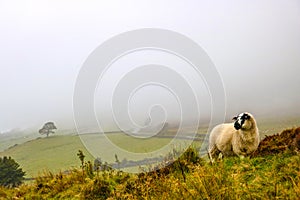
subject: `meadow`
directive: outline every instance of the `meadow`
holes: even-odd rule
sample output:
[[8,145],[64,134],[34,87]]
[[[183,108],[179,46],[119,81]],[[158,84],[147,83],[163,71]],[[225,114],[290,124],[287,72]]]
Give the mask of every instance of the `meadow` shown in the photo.
[[87,161],[83,167],[74,169],[68,174],[59,173],[55,174],[48,172],[36,178],[34,182],[22,185],[17,188],[6,188],[0,187],[0,198],[5,199],[116,199],[298,199],[300,195],[300,158],[298,154],[291,151],[287,151],[279,154],[261,157],[239,159],[234,157],[225,159],[221,161],[211,164],[198,157],[197,150],[190,148],[186,153],[169,165],[151,172],[146,173],[134,174],[123,172],[118,170],[92,171],[92,165]]
[[[47,138],[41,137],[35,133],[26,137],[16,138],[10,138],[9,143],[6,145],[7,140],[1,138],[0,146],[4,149],[3,145],[5,144],[6,149],[0,152],[0,156],[11,156],[18,162],[26,173],[26,177],[30,178],[49,170],[54,173],[61,171],[69,170],[79,165],[80,162],[78,160],[76,154],[78,150],[82,150],[86,156],[86,160],[94,161],[95,157],[99,157],[104,161],[111,163],[115,163],[115,153],[121,162],[125,158],[126,158],[127,153],[147,153],[151,156],[151,152],[161,148],[171,142],[171,138],[162,138],[154,137],[149,139],[145,139],[130,137],[119,132],[111,133],[104,136],[97,134],[89,134],[85,137],[81,138],[73,132],[66,130],[59,130],[58,132],[52,135]],[[274,120],[259,120],[259,126],[262,139],[267,135],[278,133],[282,130],[291,127],[295,127],[300,124],[299,118],[286,118],[288,119]],[[117,151],[111,147],[104,138],[105,136],[110,140],[112,144],[123,149],[123,151]],[[198,134],[205,134],[207,130],[206,126],[199,129]],[[193,141],[193,146],[198,147],[201,145],[201,141]],[[181,140],[176,143],[189,144],[190,140]],[[146,155],[136,155],[135,160],[143,159]],[[164,154],[168,153],[174,146],[170,145],[170,148],[164,150]],[[86,141],[89,145],[84,145]],[[10,143],[10,148],[6,146]],[[97,152],[93,152],[96,148]],[[97,156],[92,156],[92,153]]]
[[[81,140],[80,136],[73,134],[69,135],[52,135],[47,138],[39,138],[28,141],[22,144],[14,145],[2,152],[0,152],[0,156],[10,156],[15,159],[26,173],[26,178],[32,178],[46,171],[50,171],[54,173],[61,171],[67,171],[78,166],[80,162],[77,157],[78,150],[82,150],[86,157],[85,159],[92,162],[95,158],[88,150]],[[136,153],[144,153],[151,152],[162,147],[170,142],[171,138],[154,138],[146,139],[133,138],[119,132],[111,134],[107,134],[107,138],[120,147],[125,149],[125,151]],[[127,153],[122,151],[116,152],[110,148],[108,143],[104,138],[105,136],[97,134],[88,134],[88,136],[83,140],[88,142],[88,147],[92,149],[97,149],[97,152],[101,155],[96,156],[109,163],[115,163],[115,155],[116,153],[121,161],[126,157]],[[137,155],[136,160],[144,159],[144,155]],[[182,140],[180,141],[184,143],[188,141]],[[167,149],[164,151],[169,151],[172,149]],[[139,167],[137,165],[134,170]]]
[[37,175],[49,170],[55,173],[66,170],[73,167],[77,167],[80,163],[76,155],[77,149],[82,149],[86,155],[87,159],[92,160],[93,158],[83,147],[81,142],[77,136],[68,135],[64,136],[64,135],[57,136],[53,135],[53,136],[46,138],[40,138],[29,141],[19,145],[14,146],[10,148],[5,151],[0,153],[0,156],[4,156],[4,155],[13,157],[20,165],[22,169],[26,172],[26,177],[28,178],[37,176]]
[[[222,199],[297,199],[300,195],[300,161],[299,152],[289,150],[279,153],[242,159],[236,158],[226,158],[213,164],[206,159],[198,156],[201,141],[192,142],[192,147],[178,159],[175,159],[174,150],[167,154],[166,159],[170,165],[159,166],[149,165],[143,169],[136,166],[141,172],[137,174],[128,173],[125,169],[118,170],[108,169],[104,171],[94,171],[93,162],[95,158],[89,151],[95,149],[108,155],[108,163],[115,163],[115,151],[108,148],[105,137],[110,140],[112,144],[120,147],[131,153],[145,153],[154,151],[170,143],[172,139],[154,137],[150,139],[133,138],[119,132],[104,135],[94,134],[88,134],[82,138],[74,134],[60,132],[47,138],[38,138],[15,145],[1,152],[0,156],[12,156],[26,173],[26,178],[35,178],[16,188],[6,188],[0,187],[0,199],[112,199]],[[297,118],[284,121],[265,121],[260,123],[261,138],[271,134],[275,134],[286,128],[299,126],[300,122]],[[83,167],[77,155],[78,150],[82,150],[85,156],[85,161]],[[198,134],[204,134],[205,128],[200,128]],[[124,155],[118,153],[118,157],[122,160]],[[179,141],[183,143],[191,141],[183,139]],[[85,142],[89,144],[85,149]],[[155,170],[147,173],[149,169]]]

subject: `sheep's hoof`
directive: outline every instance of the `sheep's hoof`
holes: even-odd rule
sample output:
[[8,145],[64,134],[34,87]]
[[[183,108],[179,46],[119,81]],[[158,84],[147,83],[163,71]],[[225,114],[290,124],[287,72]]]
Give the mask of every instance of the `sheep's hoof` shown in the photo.
[[220,153],[218,156],[219,161],[220,160],[223,160],[224,156],[223,153]]

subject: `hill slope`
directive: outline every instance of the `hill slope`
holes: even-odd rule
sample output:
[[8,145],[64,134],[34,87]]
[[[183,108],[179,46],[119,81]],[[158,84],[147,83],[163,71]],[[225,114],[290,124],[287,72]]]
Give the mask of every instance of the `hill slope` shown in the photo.
[[79,137],[75,135],[65,135],[61,136],[53,136],[46,138],[40,138],[35,140],[29,141],[23,144],[14,146],[10,148],[3,152],[0,152],[0,156],[10,156],[14,158],[20,165],[26,173],[26,177],[34,177],[45,170],[49,170],[55,172],[67,170],[72,167],[79,166],[80,162],[76,155],[79,149],[83,151],[86,156],[86,160],[93,160],[93,158],[86,150],[81,141]]
[[[49,170],[55,172],[67,170],[72,167],[79,166],[80,162],[77,156],[78,150],[83,150],[83,152],[86,156],[85,160],[88,160],[93,162],[94,158],[87,150],[83,144],[80,137],[76,135],[54,135],[47,138],[40,138],[10,147],[10,148],[0,153],[0,156],[10,156],[18,162],[26,173],[26,177],[35,177],[41,172]],[[137,153],[151,152],[164,146],[170,142],[173,138],[160,138],[154,137],[145,140],[127,136],[120,132],[106,134],[110,141],[126,151]],[[109,148],[110,146],[104,138],[106,136],[95,134],[87,134],[88,145],[94,149],[98,149],[102,154],[98,156],[110,163],[115,163],[115,154],[117,154],[119,159],[122,160],[127,157],[127,153],[118,153],[113,149]],[[190,142],[190,140],[181,139],[177,142]],[[142,154],[137,160],[144,158]],[[199,144],[199,141],[194,142]]]
[[[212,164],[199,157],[197,149],[190,148],[178,159],[174,159],[171,153],[168,161],[169,165],[158,168],[150,172],[142,172],[138,174],[132,174],[120,171],[107,169],[106,171],[93,171],[92,163],[86,162],[82,169],[75,168],[68,174],[59,173],[55,174],[48,172],[37,178],[29,184],[24,184],[17,188],[12,189],[0,187],[0,198],[9,199],[111,199],[230,199],[299,199],[300,193],[300,163],[299,150],[298,146],[290,145],[283,145],[288,148],[268,152],[265,156],[264,146],[278,147],[278,144],[298,144],[298,137],[300,134],[300,128],[294,128],[283,131],[279,134],[266,137],[261,143],[263,148],[258,150],[258,154],[253,158],[247,158],[241,159],[237,157],[233,157],[225,158]],[[70,147],[76,144],[76,135],[62,139],[61,137],[42,139],[30,142],[31,147],[33,143],[36,145],[44,145],[45,152],[49,151],[49,146],[53,146],[54,141],[56,150],[65,151],[66,139]],[[59,138],[62,144],[55,140]],[[17,146],[13,150],[17,152]]]
[[0,187],[0,198],[7,199],[117,199],[299,199],[300,191],[300,157],[294,152],[287,152],[280,154],[263,157],[258,157],[251,159],[247,158],[241,159],[235,157],[231,158],[225,158],[222,162],[217,162],[212,165],[196,157],[197,153],[192,149],[186,153],[178,160],[166,167],[149,173],[131,174],[119,171],[110,170],[102,172],[93,172],[90,164],[86,163],[84,171],[74,169],[69,175],[48,173],[40,177],[30,184],[23,184],[19,188],[9,189]]

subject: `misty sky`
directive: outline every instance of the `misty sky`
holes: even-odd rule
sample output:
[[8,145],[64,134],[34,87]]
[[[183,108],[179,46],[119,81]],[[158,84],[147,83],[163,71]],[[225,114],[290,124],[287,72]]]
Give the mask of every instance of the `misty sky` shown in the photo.
[[[159,28],[171,30],[185,35],[196,42],[204,49],[215,65],[223,79],[227,101],[227,117],[243,111],[249,111],[260,117],[275,117],[285,115],[300,115],[300,77],[300,2],[296,0],[216,1],[176,1],[172,0],[164,1],[155,0],[149,1],[78,1],[41,1],[8,1],[0,0],[0,132],[14,128],[24,128],[34,126],[40,126],[47,121],[55,121],[59,127],[65,125],[71,127],[73,123],[72,99],[76,78],[81,67],[85,60],[93,50],[103,42],[114,36],[127,31],[143,28]],[[171,107],[177,103],[168,97],[161,89],[147,88],[140,93],[153,93],[166,98],[156,98],[155,102],[160,99],[176,113],[179,111]],[[141,122],[148,118],[142,105],[148,105],[147,99],[136,96],[134,101],[146,103],[135,104],[145,116],[140,118]],[[101,111],[102,118],[111,118],[111,114]],[[168,57],[164,61],[163,56],[168,56],[161,54],[156,56],[163,62],[168,63]],[[155,53],[148,53],[150,57],[155,57]],[[199,87],[204,87],[200,80]],[[135,62],[142,64],[140,60]]]

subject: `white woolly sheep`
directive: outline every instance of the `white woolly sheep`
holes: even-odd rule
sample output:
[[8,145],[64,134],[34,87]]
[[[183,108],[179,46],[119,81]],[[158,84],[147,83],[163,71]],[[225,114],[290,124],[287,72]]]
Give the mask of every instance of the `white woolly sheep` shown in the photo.
[[259,142],[259,133],[256,122],[253,116],[250,113],[244,112],[233,118],[234,123],[226,123],[218,125],[214,127],[210,135],[209,142],[209,155],[211,159],[219,158],[218,157],[221,152],[222,156],[226,157],[231,156],[247,156],[254,152],[258,148]]

